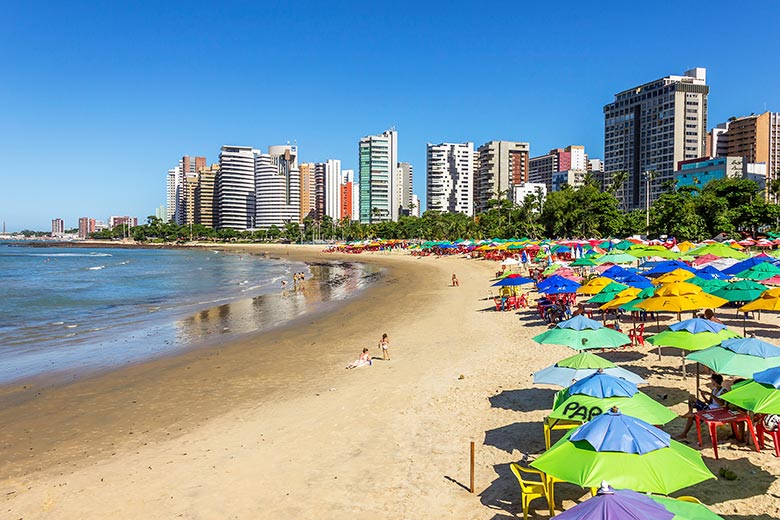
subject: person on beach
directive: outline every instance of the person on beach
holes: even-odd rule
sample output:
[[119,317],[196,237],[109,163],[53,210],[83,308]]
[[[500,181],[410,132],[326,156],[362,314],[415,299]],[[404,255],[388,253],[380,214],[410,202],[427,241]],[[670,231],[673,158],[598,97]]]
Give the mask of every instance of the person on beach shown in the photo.
[[453,273],[452,276],[452,286],[455,287],[459,287],[459,282],[455,273]]
[[716,323],[721,323],[723,322],[714,315],[714,311],[711,309],[706,309],[704,313],[704,319],[715,322]]
[[723,407],[724,401],[719,398],[725,391],[723,384],[723,376],[718,373],[712,374],[708,385],[709,391],[701,389],[698,390],[702,398],[701,400],[694,397],[689,398],[688,403],[689,411],[683,416],[688,420],[682,433],[677,436],[677,439],[685,440],[694,423],[695,417],[695,413],[700,411],[717,409]]
[[389,341],[388,334],[384,333],[378,345],[382,352],[383,360],[390,360],[389,353],[388,348],[389,350]]
[[281,283],[282,290],[283,289],[285,289],[288,283],[286,280],[282,280]]
[[368,366],[372,365],[371,359],[368,348],[363,348],[362,352],[359,357],[359,358],[354,361],[345,367],[347,369],[351,369],[360,367],[364,366]]

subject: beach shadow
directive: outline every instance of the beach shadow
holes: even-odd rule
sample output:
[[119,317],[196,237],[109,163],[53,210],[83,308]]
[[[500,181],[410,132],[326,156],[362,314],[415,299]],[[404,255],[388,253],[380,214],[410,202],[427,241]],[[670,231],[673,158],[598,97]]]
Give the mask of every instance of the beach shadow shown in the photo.
[[773,517],[766,514],[758,515],[726,515],[724,514],[720,516],[725,520],[777,520],[777,517]]
[[493,408],[498,408],[516,411],[525,412],[540,410],[547,410],[551,408],[554,396],[556,392],[554,390],[537,388],[506,390],[488,398]]
[[470,491],[470,488],[466,485],[449,476],[445,475],[444,479],[453,483],[466,490],[466,491]]
[[687,402],[689,393],[677,387],[671,387],[652,385],[648,385],[640,388],[641,391],[659,403],[667,407],[673,406],[682,402]]
[[[717,480],[711,479],[678,491],[673,496],[690,495],[696,496],[703,504],[715,504],[723,501],[723,497],[734,500],[766,495],[776,478],[765,470],[749,461],[747,457],[731,460],[722,458],[717,460],[708,456],[703,456],[704,463],[714,475],[718,476]],[[718,475],[722,468],[734,472],[736,480],[729,480]],[[723,454],[731,450],[729,441],[719,441],[719,452]],[[704,447],[709,448],[709,436],[703,432]],[[740,446],[740,450],[752,450],[752,447]],[[690,445],[695,449],[699,448],[695,440]]]
[[594,352],[599,356],[617,364],[626,363],[640,360],[645,358],[647,354],[634,350],[624,350],[610,349],[603,352]]
[[522,453],[541,453],[544,449],[543,428],[541,422],[517,422],[486,431],[483,445],[492,446],[511,454],[515,451]]

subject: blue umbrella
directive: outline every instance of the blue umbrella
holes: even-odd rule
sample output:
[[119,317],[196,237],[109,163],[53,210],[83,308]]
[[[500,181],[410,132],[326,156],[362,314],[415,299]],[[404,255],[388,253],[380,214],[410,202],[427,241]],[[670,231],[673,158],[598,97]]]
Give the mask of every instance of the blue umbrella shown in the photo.
[[775,260],[774,258],[761,254],[736,263],[729,267],[722,270],[723,273],[730,275],[735,275],[763,262],[771,262]]
[[534,280],[528,278],[522,277],[507,277],[491,285],[494,286],[517,286],[532,283],[534,283]]
[[559,275],[553,275],[543,280],[537,284],[537,288],[541,291],[549,287],[556,285],[570,283],[577,283],[570,280]]
[[696,271],[696,276],[702,279],[707,280],[715,279],[720,280],[727,280],[733,277],[729,275],[710,265],[704,266],[706,267],[701,268]]
[[575,394],[586,395],[602,399],[613,397],[630,397],[638,392],[637,385],[624,379],[600,372],[595,373],[576,382],[568,388],[568,392],[571,396]]
[[684,330],[693,334],[696,334],[704,332],[711,332],[716,334],[727,327],[721,323],[719,323],[709,320],[701,318],[694,318],[686,320],[668,326],[669,330],[676,332]]
[[636,288],[643,289],[653,286],[652,282],[647,278],[641,275],[636,274],[632,274],[632,275],[624,278],[619,282]]
[[756,338],[734,338],[723,341],[720,346],[738,354],[750,355],[766,359],[770,357],[780,357],[780,347],[761,340]]
[[626,278],[636,273],[633,271],[617,265],[614,265],[602,273],[602,276],[607,277],[616,281],[621,282],[623,278]]
[[658,276],[675,270],[679,268],[689,271],[695,274],[697,270],[685,263],[677,260],[671,260],[659,263],[654,267],[648,271],[644,272],[644,276]]
[[780,389],[780,367],[773,367],[760,372],[758,372],[753,375],[753,379],[755,382],[772,386],[777,389]]
[[572,442],[581,441],[586,441],[598,452],[608,451],[638,454],[642,455],[662,448],[669,447],[671,438],[669,434],[637,418],[617,412],[613,411],[599,415],[579,428],[569,437]]
[[[593,368],[584,368],[578,369],[567,367],[561,367],[556,364],[541,370],[533,374],[533,382],[536,384],[543,384],[554,385],[562,387],[567,387],[572,384],[572,381],[578,381],[593,374],[597,373],[599,369]],[[604,374],[624,379],[638,385],[647,383],[644,379],[628,370],[616,366],[602,369]]]
[[565,282],[560,282],[555,284],[549,285],[544,288],[538,288],[539,293],[552,294],[564,294],[575,293],[580,284],[567,279]]
[[579,331],[587,329],[597,330],[604,327],[601,323],[595,320],[590,319],[583,315],[579,315],[559,323],[558,322],[557,328],[566,329],[570,329]]

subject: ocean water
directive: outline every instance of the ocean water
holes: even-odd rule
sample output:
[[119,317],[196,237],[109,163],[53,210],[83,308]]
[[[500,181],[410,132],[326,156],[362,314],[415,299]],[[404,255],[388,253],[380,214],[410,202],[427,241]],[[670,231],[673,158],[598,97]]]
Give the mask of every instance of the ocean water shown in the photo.
[[[169,353],[179,349],[265,329],[301,314],[324,302],[346,298],[370,282],[370,276],[355,264],[306,264],[243,254],[204,250],[28,247],[0,242],[0,384],[48,374],[79,376],[88,370],[110,368]],[[293,289],[292,274],[303,271],[311,278],[302,289]],[[288,280],[288,287],[282,291],[282,279]]]

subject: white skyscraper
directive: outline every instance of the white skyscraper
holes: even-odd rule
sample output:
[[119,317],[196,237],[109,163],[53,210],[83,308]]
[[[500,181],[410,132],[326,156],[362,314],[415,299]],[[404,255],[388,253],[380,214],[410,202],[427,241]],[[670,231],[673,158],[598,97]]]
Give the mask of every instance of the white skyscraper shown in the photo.
[[166,218],[166,222],[175,222],[178,205],[179,196],[183,183],[184,178],[181,166],[180,164],[175,167],[168,170],[167,177]]
[[331,159],[326,161],[325,176],[325,213],[335,221],[339,221],[341,208],[340,205],[341,179],[342,175],[341,170],[341,160]]
[[395,187],[398,177],[397,131],[390,129],[378,135],[367,136],[360,139],[359,148],[360,222],[367,223],[397,220],[399,204],[397,199],[398,195]]
[[255,214],[255,151],[252,147],[224,145],[221,149],[219,161],[219,171],[216,178],[215,198],[218,211],[218,227],[242,230],[252,228]]
[[421,215],[420,201],[419,197],[415,194],[412,194],[411,212],[411,216],[420,217]]
[[300,222],[300,196],[301,192],[300,175],[297,159],[297,146],[285,145],[269,146],[269,154],[255,153],[256,210],[255,217],[255,227],[266,229],[273,225],[282,228],[288,222]]
[[473,143],[455,143],[427,144],[427,209],[442,212],[457,212],[473,216],[473,180],[474,176],[473,167],[474,152]]

